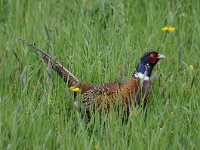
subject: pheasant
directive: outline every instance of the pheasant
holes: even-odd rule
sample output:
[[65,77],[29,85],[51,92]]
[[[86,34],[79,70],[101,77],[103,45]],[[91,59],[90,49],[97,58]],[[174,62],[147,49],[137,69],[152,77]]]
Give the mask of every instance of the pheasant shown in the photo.
[[152,80],[150,80],[151,75],[154,67],[160,59],[167,58],[163,55],[162,55],[155,51],[146,52],[141,58],[137,66],[135,71],[130,79],[125,81],[121,84],[117,83],[118,82],[112,83],[106,83],[98,84],[94,83],[90,84],[88,83],[84,83],[80,81],[69,71],[61,64],[57,62],[46,53],[42,50],[38,48],[33,44],[23,40],[23,42],[33,49],[33,51],[47,63],[51,65],[52,69],[62,78],[67,85],[75,94],[80,93],[81,95],[81,108],[84,113],[88,114],[93,110],[97,108],[100,110],[104,109],[108,112],[113,104],[114,108],[118,105],[122,104],[122,105],[126,110],[129,114],[130,107],[133,103],[136,107],[142,104],[145,107],[152,84]]

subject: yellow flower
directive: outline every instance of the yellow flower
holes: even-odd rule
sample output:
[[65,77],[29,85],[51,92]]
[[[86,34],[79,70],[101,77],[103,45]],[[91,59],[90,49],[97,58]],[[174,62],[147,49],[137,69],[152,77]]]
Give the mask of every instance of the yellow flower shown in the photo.
[[171,32],[175,31],[175,28],[170,26],[166,26],[162,28],[162,31],[167,31]]
[[99,149],[100,145],[99,147],[99,144],[96,144],[95,147],[95,149]]
[[71,85],[70,90],[71,90],[75,92],[80,92],[81,91],[80,88],[72,86]]
[[189,70],[192,70],[190,71],[194,70],[193,64],[192,66],[190,63],[189,68]]

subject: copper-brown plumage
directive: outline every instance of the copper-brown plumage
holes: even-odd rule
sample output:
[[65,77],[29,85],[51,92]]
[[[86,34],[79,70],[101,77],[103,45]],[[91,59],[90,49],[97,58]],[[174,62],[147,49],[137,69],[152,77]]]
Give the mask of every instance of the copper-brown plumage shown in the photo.
[[23,40],[27,45],[33,49],[35,53],[39,55],[46,63],[50,64],[60,77],[67,83],[68,87],[73,87],[78,89],[81,91],[73,91],[76,93],[80,92],[81,98],[82,109],[84,112],[88,112],[92,110],[97,108],[100,110],[104,109],[108,112],[112,104],[115,109],[116,105],[121,105],[126,107],[128,112],[132,103],[136,106],[142,103],[146,106],[146,104],[151,87],[152,83],[149,79],[154,66],[160,59],[165,57],[155,52],[150,52],[145,54],[141,59],[136,69],[136,71],[130,79],[125,81],[121,84],[117,83],[109,83],[95,84],[83,83],[79,81],[76,77],[59,63],[53,59],[47,54],[43,51],[27,41]]

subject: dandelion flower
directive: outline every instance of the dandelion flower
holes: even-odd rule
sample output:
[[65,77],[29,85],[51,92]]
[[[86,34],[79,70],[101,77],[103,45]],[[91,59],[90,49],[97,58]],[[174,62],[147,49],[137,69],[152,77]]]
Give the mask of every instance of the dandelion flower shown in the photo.
[[170,26],[166,26],[162,28],[162,31],[167,31],[171,32],[175,31],[175,28]]
[[75,92],[80,92],[80,88],[72,86],[71,85],[70,90],[71,90]]
[[190,71],[194,70],[193,64],[192,66],[190,63],[189,68],[189,70],[192,70]]

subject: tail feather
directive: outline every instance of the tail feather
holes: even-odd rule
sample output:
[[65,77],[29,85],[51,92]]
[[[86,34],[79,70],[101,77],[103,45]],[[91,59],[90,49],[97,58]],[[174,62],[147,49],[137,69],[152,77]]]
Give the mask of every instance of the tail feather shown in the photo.
[[42,50],[38,48],[33,44],[25,40],[20,38],[20,40],[21,40],[31,48],[32,48],[34,52],[46,62],[46,63],[51,65],[52,67],[57,73],[62,79],[63,77],[64,83],[65,81],[68,85],[68,87],[74,86],[78,84],[79,82],[79,81],[71,72],[67,70],[64,66],[57,62],[46,53]]

